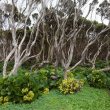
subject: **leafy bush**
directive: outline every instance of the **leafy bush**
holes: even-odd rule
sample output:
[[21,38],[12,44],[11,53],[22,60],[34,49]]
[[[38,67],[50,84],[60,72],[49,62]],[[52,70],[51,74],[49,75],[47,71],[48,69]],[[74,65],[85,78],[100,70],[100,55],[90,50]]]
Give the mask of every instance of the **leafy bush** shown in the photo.
[[87,76],[92,72],[92,69],[91,68],[83,67],[79,67],[81,66],[78,67],[74,70],[72,71],[73,75],[76,79],[83,79],[86,85],[87,84],[88,84],[87,80]]
[[98,70],[93,70],[92,73],[90,73],[87,77],[88,83],[91,84],[89,85],[94,87],[101,88],[106,87],[107,83],[107,79],[108,79],[106,75],[107,74],[105,74],[102,72],[96,71]]
[[1,105],[3,103],[11,102],[18,103],[23,103],[23,102],[25,103],[33,101],[33,100],[43,93],[48,93],[50,88],[57,87],[59,84],[60,79],[61,81],[62,70],[61,68],[55,69],[55,68],[51,66],[46,66],[48,67],[42,68],[31,73],[27,70],[23,68],[19,68],[18,73],[18,75],[16,76],[12,76],[5,78],[0,77],[0,101]]
[[30,102],[32,101],[40,95],[39,92],[39,85],[37,83],[36,79],[36,75],[27,73],[23,74],[19,74],[16,76],[11,76],[7,78],[2,78],[1,76],[0,81],[0,103],[12,102],[17,103]]
[[38,79],[41,88],[40,89],[42,90],[46,87],[51,89],[52,88],[58,87],[58,86],[61,81],[62,77],[63,73],[62,75],[63,70],[60,68],[55,69],[55,68],[51,66],[47,66],[47,67],[39,69],[40,70],[37,70],[34,72],[37,76],[37,81]]
[[[110,76],[109,72],[99,72],[96,70],[94,70],[89,67],[79,67],[81,66],[78,67],[73,71],[72,72],[75,78],[78,79],[83,79],[86,85],[87,84],[88,84],[93,87],[102,88],[110,88]],[[97,68],[100,68],[105,66],[106,65],[105,62],[104,62],[100,64],[98,60],[97,64]],[[102,62],[101,60],[100,62]]]
[[74,78],[70,78],[69,76],[69,78],[62,80],[61,84],[59,86],[59,90],[64,94],[72,94],[80,90],[84,83],[83,80],[78,80]]

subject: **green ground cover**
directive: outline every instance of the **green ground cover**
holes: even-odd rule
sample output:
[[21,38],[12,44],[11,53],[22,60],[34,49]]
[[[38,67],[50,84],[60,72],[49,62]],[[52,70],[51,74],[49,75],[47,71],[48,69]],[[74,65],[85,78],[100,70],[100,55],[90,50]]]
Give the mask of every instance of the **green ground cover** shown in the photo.
[[84,87],[81,91],[76,94],[67,95],[63,95],[57,90],[53,90],[48,93],[50,94],[45,94],[40,97],[30,104],[13,104],[9,103],[11,104],[0,105],[0,110],[110,110],[110,100],[109,91],[104,89],[98,89],[86,86],[87,87]]

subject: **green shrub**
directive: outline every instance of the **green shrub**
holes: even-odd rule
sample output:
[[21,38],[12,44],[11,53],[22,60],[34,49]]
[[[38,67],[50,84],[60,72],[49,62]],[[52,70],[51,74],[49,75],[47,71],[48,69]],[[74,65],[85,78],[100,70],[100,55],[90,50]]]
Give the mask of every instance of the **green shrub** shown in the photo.
[[35,71],[34,74],[36,74],[36,80],[39,85],[39,89],[42,90],[46,87],[50,86],[48,84],[48,80],[47,73],[48,75],[48,70],[47,70],[43,68],[42,69]]
[[59,81],[61,80],[62,69],[61,68],[55,69],[55,68],[51,66],[46,66],[48,67],[42,68],[31,73],[29,72],[30,71],[22,68],[19,68],[17,76],[12,76],[5,78],[0,77],[0,101],[1,105],[3,103],[11,102],[18,103],[26,103],[31,102],[36,98],[43,93],[48,93],[49,91],[49,89],[55,88],[59,85]]
[[77,80],[79,79],[71,78],[69,76],[69,78],[62,80],[61,84],[59,86],[59,90],[64,94],[72,94],[80,90],[84,83],[83,80]]
[[23,74],[19,74],[16,76],[11,76],[7,78],[0,78],[0,103],[12,102],[17,103],[30,102],[32,101],[39,96],[39,89],[38,91],[39,85],[37,83],[36,79],[36,75],[27,73]]
[[81,66],[77,67],[76,69],[72,71],[73,74],[76,79],[83,79],[86,85],[87,84],[88,84],[87,80],[87,76],[92,72],[92,69],[91,68],[83,67],[79,67]]
[[52,89],[50,88],[54,88],[58,87],[58,86],[61,81],[63,74],[63,70],[60,68],[55,69],[55,68],[51,66],[46,66],[48,67],[42,68],[40,69],[35,71],[35,74],[37,74],[37,79],[39,82],[41,88],[40,89],[42,90],[46,87]]
[[98,70],[93,70],[92,73],[90,73],[87,77],[88,83],[91,84],[89,85],[94,87],[101,88],[106,87],[107,83],[107,77],[105,73],[97,71]]

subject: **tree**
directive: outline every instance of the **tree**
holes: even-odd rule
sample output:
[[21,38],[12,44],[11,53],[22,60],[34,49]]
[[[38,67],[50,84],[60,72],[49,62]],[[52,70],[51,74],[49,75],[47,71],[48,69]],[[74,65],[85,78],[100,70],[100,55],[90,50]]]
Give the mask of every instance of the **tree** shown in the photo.
[[[31,54],[31,50],[32,48],[35,44],[36,40],[38,36],[39,30],[39,25],[42,19],[43,13],[43,11],[44,7],[41,8],[41,13],[37,19],[36,22],[32,28],[31,32],[29,36],[29,40],[26,46],[27,47],[23,49],[23,43],[24,43],[27,36],[27,23],[31,14],[35,9],[33,9],[35,4],[36,4],[36,1],[32,0],[30,1],[26,0],[26,4],[27,2],[25,9],[22,10],[22,13],[27,12],[28,12],[27,15],[23,16],[20,16],[25,14],[17,13],[18,11],[16,7],[18,6],[15,6],[18,1],[18,0],[16,2],[16,3],[12,0],[12,4],[11,4],[9,9],[11,10],[8,10],[9,14],[9,18],[8,16],[9,22],[7,23],[9,23],[12,35],[12,42],[13,48],[10,52],[6,58],[4,62],[3,71],[3,76],[5,77],[7,76],[7,72],[6,70],[9,59],[14,55],[13,58],[14,56],[14,66],[12,70],[9,75],[13,75],[18,73],[17,72],[18,68],[22,65],[22,63],[29,59],[33,57],[36,57],[34,56],[30,56]],[[18,29],[15,24],[17,23],[15,22],[19,23],[16,25],[21,25],[22,21],[23,23],[23,35],[19,36],[18,38],[17,35],[16,33]],[[41,3],[43,4],[44,2],[42,1]],[[7,6],[6,4],[6,8],[7,10]],[[33,36],[34,35],[36,36]],[[20,37],[20,40],[19,38]]]
[[[87,15],[84,17],[82,17],[83,13],[82,8],[90,1],[86,0],[73,0],[75,1],[69,0],[59,0],[56,6],[48,6],[44,0],[37,1],[35,0],[26,0],[26,7],[21,10],[17,7],[16,3],[12,0],[12,4],[10,5],[11,9],[11,11],[7,12],[9,16],[7,16],[12,38],[12,48],[10,52],[7,56],[4,62],[3,73],[3,77],[7,76],[6,68],[9,60],[12,59],[14,60],[14,65],[12,70],[9,74],[9,75],[13,75],[17,74],[18,68],[25,62],[31,58],[36,58],[36,63],[40,62],[40,66],[44,63],[49,63],[54,64],[55,67],[61,66],[63,68],[64,72],[63,71],[65,80],[68,76],[68,72],[75,68],[86,60],[92,61],[91,62],[94,68],[95,66],[95,62],[98,56],[103,45],[107,41],[103,39],[109,36],[109,27],[108,27],[102,23],[103,24],[100,24],[94,21],[94,22],[91,21],[86,19],[90,13],[91,11],[92,13],[97,3],[97,1],[93,0],[89,5],[89,9]],[[99,45],[98,47],[97,45],[97,50],[90,59],[89,56],[90,53],[89,50],[97,41]],[[30,17],[32,17],[34,24],[32,25],[31,21]],[[80,52],[79,51],[77,56],[77,51],[79,47],[81,47]],[[79,57],[76,61],[75,57]],[[22,32],[19,31],[21,28]],[[37,10],[38,7],[40,11]],[[80,42],[82,44],[79,44],[79,40]],[[40,9],[39,7],[40,4]],[[17,23],[17,28],[16,26]],[[30,26],[28,25],[31,24]],[[83,44],[84,41],[84,46]]]
[[[90,13],[97,2],[95,1],[93,1],[90,5],[87,15],[85,18],[85,19],[80,19],[81,17],[82,12],[81,10],[85,5],[88,1],[72,1],[70,0],[66,1],[60,0],[59,3],[60,8],[56,8],[58,9],[58,12],[63,12],[63,14],[61,14],[65,16],[60,17],[59,13],[56,13],[57,29],[55,32],[54,39],[55,43],[54,41],[55,54],[56,60],[55,64],[58,66],[58,64],[61,64],[64,69],[64,78],[67,78],[68,71],[72,70],[73,69],[84,61],[88,48],[99,38],[100,34],[101,34],[106,31],[106,29],[98,33],[96,33],[92,23],[90,24],[89,28],[85,31],[86,35],[84,36],[88,37],[89,33],[94,33],[93,36],[92,34],[93,39],[88,39],[88,42],[84,49],[82,51],[81,57],[79,61],[72,67],[69,69],[70,66],[73,59],[73,56],[75,52],[75,50],[77,39],[78,39],[82,29],[85,28],[86,28],[84,23],[86,19],[89,14]],[[79,24],[80,21],[80,26]],[[67,48],[66,50],[64,49]],[[91,31],[92,28],[92,32]]]
[[108,19],[109,21],[109,25],[110,23],[110,4],[108,0],[104,0],[99,6],[99,8],[97,8],[97,12],[101,17],[103,23],[103,19]]

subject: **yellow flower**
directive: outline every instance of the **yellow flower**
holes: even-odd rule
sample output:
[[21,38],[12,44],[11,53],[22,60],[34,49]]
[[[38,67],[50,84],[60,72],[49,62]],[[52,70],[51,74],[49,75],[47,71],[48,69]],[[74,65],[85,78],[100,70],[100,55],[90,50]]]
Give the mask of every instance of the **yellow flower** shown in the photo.
[[28,98],[26,94],[24,97],[23,95],[23,100],[26,101],[28,101]]
[[68,93],[72,94],[76,91],[80,89],[78,88],[81,88],[84,83],[84,81],[75,79],[76,78],[70,78],[69,76],[69,78],[62,80],[62,82],[59,86],[60,91],[64,93],[64,94],[68,94]]
[[71,91],[70,90],[70,94],[73,94],[75,92]]
[[29,89],[27,88],[23,88],[22,91],[22,93],[25,93],[29,91]]
[[46,94],[50,93],[49,92],[49,88],[45,88],[43,93]]
[[26,95],[24,97],[23,95],[23,100],[26,101],[31,101],[33,98]]
[[27,95],[32,98],[34,97],[34,92],[33,91],[29,91]]
[[28,76],[30,74],[27,72],[26,71],[25,76]]
[[79,84],[77,82],[75,86],[77,89],[79,86]]
[[23,96],[23,100],[26,101],[31,101],[33,99],[34,95],[33,91],[29,91],[28,94]]
[[8,102],[9,100],[8,96],[4,97],[4,102]]

